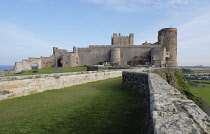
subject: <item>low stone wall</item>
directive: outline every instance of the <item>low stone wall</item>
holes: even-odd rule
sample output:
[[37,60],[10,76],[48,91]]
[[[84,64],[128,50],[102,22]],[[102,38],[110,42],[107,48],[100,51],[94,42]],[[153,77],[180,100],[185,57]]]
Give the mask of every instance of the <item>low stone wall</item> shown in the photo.
[[[110,78],[121,76],[122,76],[122,71],[124,70],[107,70],[105,71],[90,71],[78,72],[64,73],[44,74],[36,75],[16,76],[4,77],[0,77],[0,100],[3,100],[16,97],[23,96],[24,96],[38,92],[42,92],[47,90],[58,89],[71,86],[85,83]],[[148,71],[148,69],[142,68],[136,68],[135,71]]]
[[117,77],[122,75],[122,71],[104,71],[98,72],[90,71],[88,72],[79,72],[67,73],[47,74],[34,75],[26,76],[21,76],[1,77],[0,80],[0,100],[3,100],[20,96],[23,96],[38,92],[42,92],[47,90],[58,89],[71,86],[80,84],[93,81],[101,80],[109,78]]
[[0,76],[8,75],[11,74],[15,74],[15,70],[2,70],[4,71],[0,71]]
[[197,134],[210,133],[210,117],[197,106],[193,101],[189,100],[184,96],[176,89],[170,85],[162,78],[157,74],[136,72],[124,71],[123,74],[123,86],[127,88],[131,88],[139,90],[141,93],[145,93],[148,98],[146,100],[149,105],[147,106],[149,107],[147,111],[145,123],[148,124],[149,130],[147,133],[164,134]]

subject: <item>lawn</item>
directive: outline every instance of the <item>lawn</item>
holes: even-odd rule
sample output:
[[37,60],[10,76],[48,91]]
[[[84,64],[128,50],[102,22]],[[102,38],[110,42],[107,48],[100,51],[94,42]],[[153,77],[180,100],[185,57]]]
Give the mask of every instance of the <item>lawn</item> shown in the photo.
[[44,69],[39,69],[37,73],[34,73],[30,70],[29,70],[24,73],[20,73],[8,75],[3,76],[1,77],[10,76],[17,76],[28,75],[32,75],[43,74],[56,73],[60,73],[58,71],[53,68],[42,68]]
[[191,80],[194,81],[201,82],[205,82],[210,83],[210,80]]
[[143,124],[143,120],[145,112],[145,108],[143,104],[144,96],[135,91],[121,88],[122,77],[109,79],[98,81],[57,90],[53,90],[22,97],[6,100],[0,102],[0,133],[4,134],[76,134],[128,134],[143,133],[142,129],[146,127]]
[[65,67],[59,68],[62,70],[66,72],[70,72],[83,71],[87,71],[87,67],[83,66],[79,67]]
[[[204,87],[194,88],[189,89],[191,90],[191,91],[195,96],[202,97],[202,99],[206,101],[210,107],[210,85],[208,84],[201,84],[205,86]],[[210,81],[206,80],[202,81],[205,82],[210,82]],[[199,80],[197,81],[201,81],[203,80]]]
[[[56,73],[60,73],[59,71],[55,70],[56,69],[49,67],[51,68],[47,68],[39,69],[37,73],[33,73],[32,70],[29,70],[24,73],[11,74],[11,75],[0,76],[1,77],[11,76],[15,76],[30,75],[45,74]],[[62,70],[66,72],[74,72],[80,71],[84,71],[88,70],[86,68],[88,67],[83,66],[81,67],[60,67],[60,70]]]

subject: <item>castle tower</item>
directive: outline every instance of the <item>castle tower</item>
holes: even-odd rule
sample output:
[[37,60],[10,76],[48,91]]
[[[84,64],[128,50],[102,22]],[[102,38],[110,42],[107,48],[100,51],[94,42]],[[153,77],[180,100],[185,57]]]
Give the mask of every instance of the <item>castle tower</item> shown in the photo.
[[134,35],[135,34],[131,33],[129,35],[129,45],[133,45],[134,43]]
[[130,33],[132,34],[129,34],[129,36],[121,36],[120,32],[119,34],[116,33],[115,32],[111,38],[111,44],[114,45],[133,45],[134,41],[134,34]]
[[118,37],[117,33],[113,33],[112,41],[112,45],[118,45]]
[[111,63],[120,63],[120,48],[112,48],[111,51]]
[[163,28],[165,29],[161,29],[158,33],[158,43],[167,49],[166,50],[166,52],[170,55],[165,57],[166,63],[166,67],[178,67],[177,60],[177,29],[175,28]]

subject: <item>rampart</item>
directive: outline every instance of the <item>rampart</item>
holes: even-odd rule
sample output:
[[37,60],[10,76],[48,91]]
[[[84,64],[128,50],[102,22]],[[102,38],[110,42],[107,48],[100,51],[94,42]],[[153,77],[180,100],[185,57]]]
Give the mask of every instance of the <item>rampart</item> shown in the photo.
[[189,100],[184,96],[176,89],[170,85],[162,78],[159,75],[151,73],[141,73],[144,72],[158,71],[154,68],[148,69],[133,69],[130,71],[116,70],[100,71],[98,72],[94,71],[76,72],[68,73],[46,74],[23,76],[0,77],[0,100],[3,100],[20,96],[25,96],[31,94],[48,90],[57,89],[99,80],[121,76],[123,76],[123,86],[127,88],[136,89],[141,93],[146,94],[145,103],[147,107],[145,119],[145,123],[148,127],[146,133],[151,134],[149,133],[173,134],[177,133],[182,134],[187,134],[194,133],[192,134],[210,133],[210,117],[205,114],[193,101]]
[[8,75],[16,73],[15,72],[15,70],[2,70],[4,71],[0,71],[0,76]]
[[[20,76],[0,77],[0,101],[3,100],[21,96],[25,96],[31,94],[48,90],[57,89],[68,87],[75,85],[81,84],[94,81],[121,76],[122,76],[122,70],[118,70],[114,71],[107,70],[105,71],[98,71],[100,72],[94,71],[75,72],[67,73],[62,73],[46,74],[32,75]],[[133,70],[142,71],[146,69],[144,69],[135,69]]]
[[189,100],[184,96],[176,89],[170,85],[162,78],[158,74],[148,73],[133,72],[129,71],[124,71],[122,77],[123,75],[123,86],[127,88],[135,89],[142,93],[146,94],[147,97],[145,102],[147,105],[147,111],[145,121],[148,127],[148,132],[146,133],[165,134],[204,134],[210,133],[210,117],[199,108],[193,101]]

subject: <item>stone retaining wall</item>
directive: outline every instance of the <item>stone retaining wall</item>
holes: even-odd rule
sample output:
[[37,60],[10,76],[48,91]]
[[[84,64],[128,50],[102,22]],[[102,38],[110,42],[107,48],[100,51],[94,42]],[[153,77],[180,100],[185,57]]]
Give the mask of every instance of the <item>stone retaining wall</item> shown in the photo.
[[123,71],[123,86],[127,88],[131,88],[139,90],[141,93],[145,93],[148,98],[146,99],[148,106],[148,108],[145,122],[148,126],[149,131],[146,133],[165,134],[197,134],[210,133],[210,117],[199,108],[193,101],[189,100],[184,96],[176,89],[170,85],[162,78],[158,74],[146,73]]
[[15,70],[2,70],[4,71],[0,71],[0,76],[8,75],[13,74],[15,74]]
[[84,72],[76,73],[78,72],[72,73],[67,73],[47,74],[34,75],[26,76],[18,76],[4,77],[0,78],[0,100],[3,100],[20,96],[23,96],[38,92],[42,92],[46,90],[58,89],[71,86],[80,84],[88,82],[100,80],[110,78],[117,77],[122,75],[122,71],[109,71],[97,72],[92,71],[88,72]]
[[[78,72],[64,73],[44,74],[36,75],[16,76],[4,77],[0,77],[0,101],[3,100],[16,97],[23,96],[24,96],[38,92],[42,92],[46,90],[58,89],[71,86],[85,83],[110,78],[121,76],[122,76],[122,70],[109,70],[105,71],[90,71]],[[147,71],[148,69],[141,68],[137,68],[133,70],[143,71]]]

